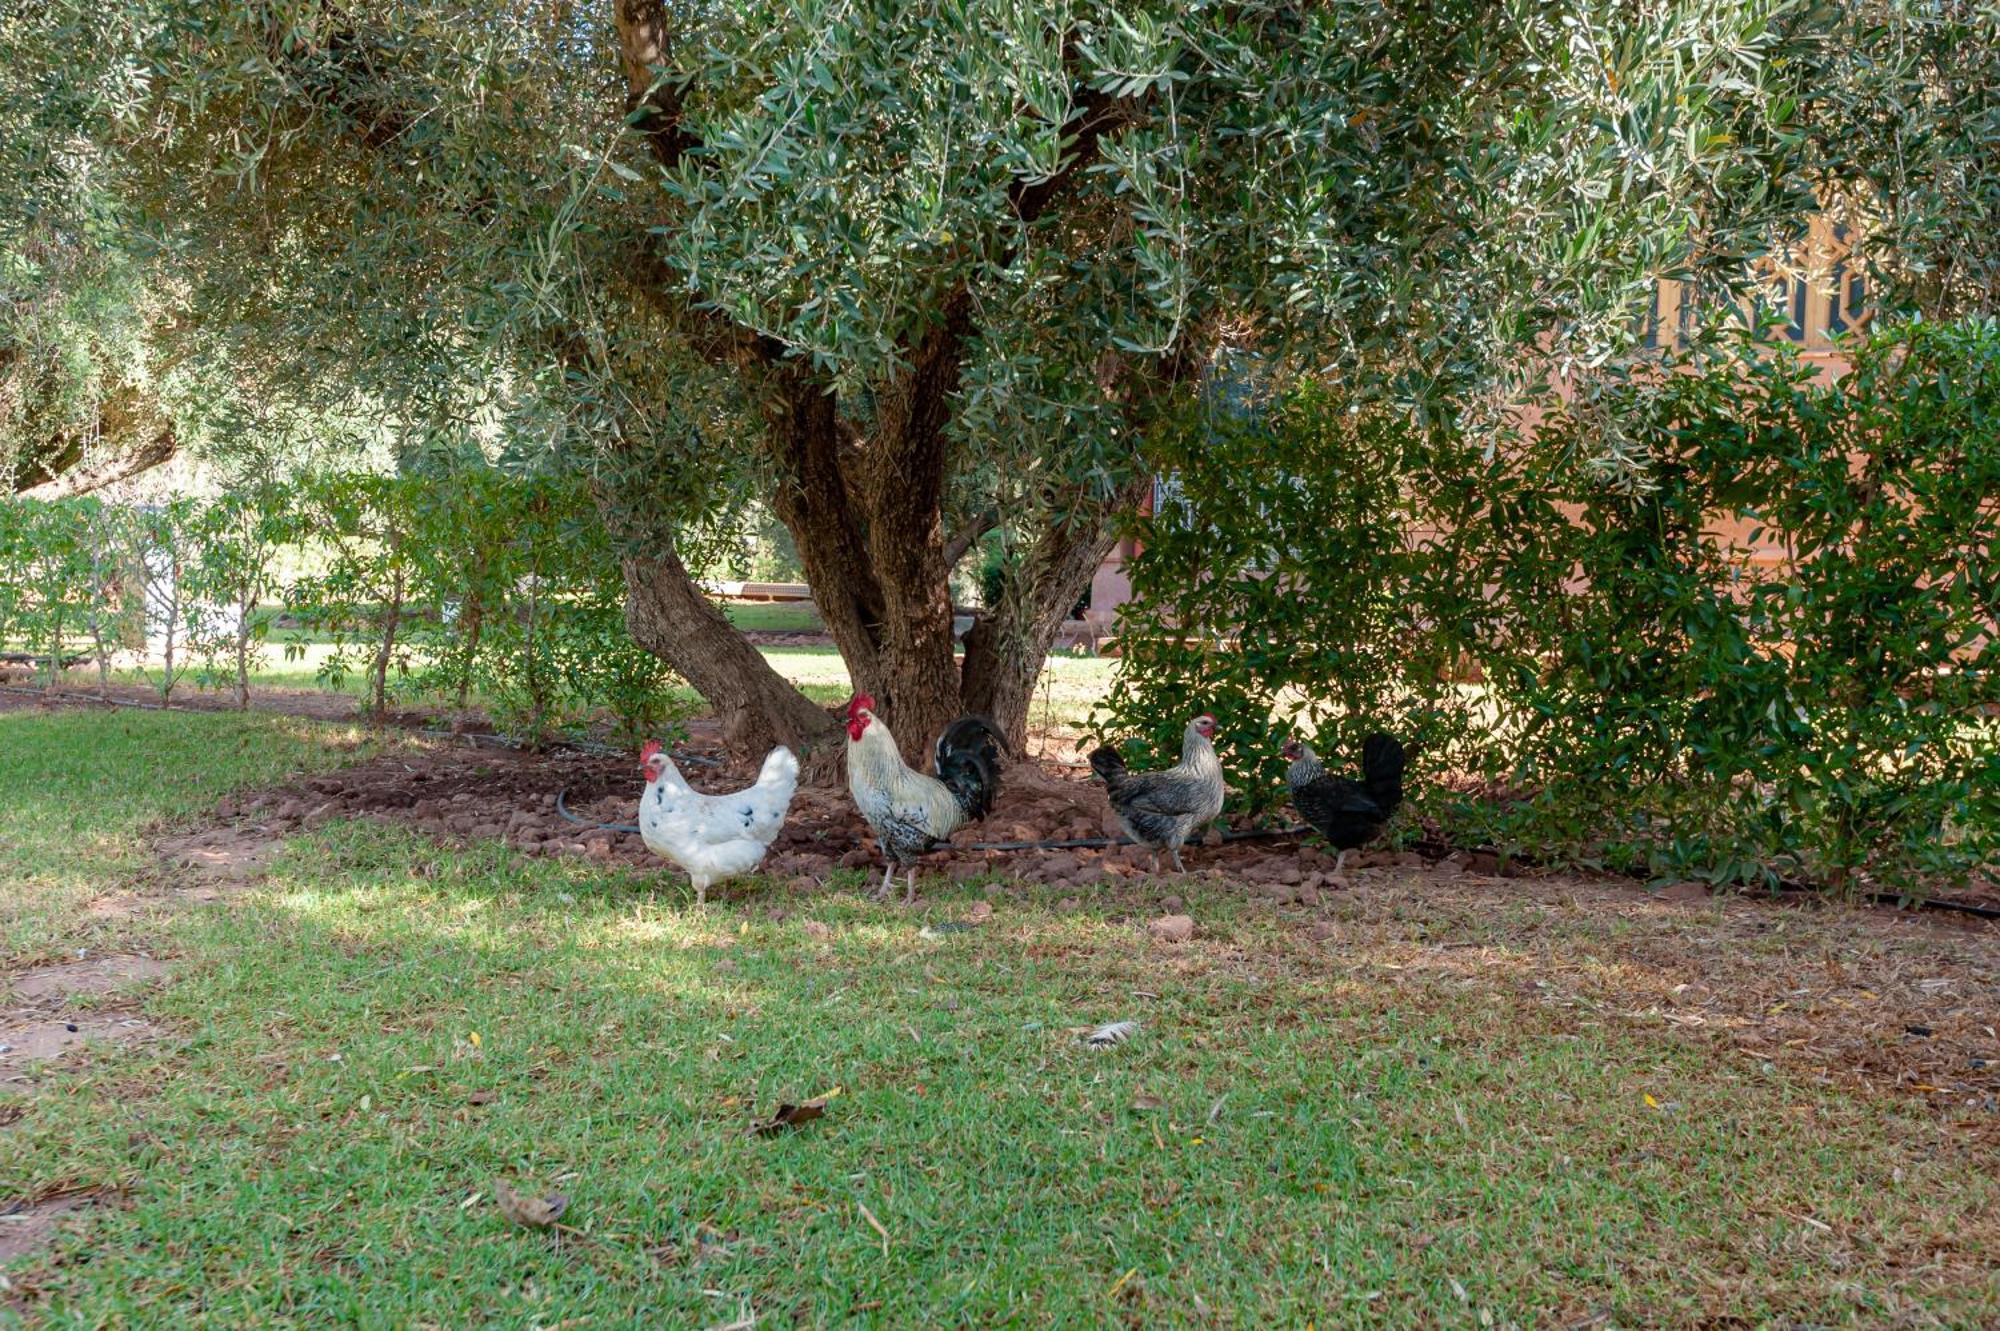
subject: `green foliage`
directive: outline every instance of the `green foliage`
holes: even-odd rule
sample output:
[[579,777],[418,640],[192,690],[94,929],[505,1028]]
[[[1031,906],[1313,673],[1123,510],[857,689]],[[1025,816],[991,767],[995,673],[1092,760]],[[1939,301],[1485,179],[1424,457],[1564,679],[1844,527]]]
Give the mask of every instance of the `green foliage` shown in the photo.
[[0,502],[0,568],[8,571],[0,581],[0,640],[42,657],[45,683],[53,689],[59,672],[58,663],[78,649],[104,588],[92,572],[97,500],[82,499],[47,502],[25,501]]
[[[337,688],[354,672],[365,672],[370,708],[380,716],[400,692],[453,697],[462,708],[475,688],[499,727],[537,745],[562,732],[586,730],[607,713],[620,739],[656,733],[675,719],[675,682],[664,664],[632,643],[623,623],[624,590],[617,556],[581,480],[563,476],[511,476],[489,468],[469,466],[391,476],[315,473],[290,486],[269,480],[208,501],[185,498],[133,510],[86,500],[0,502],[0,640],[39,653],[145,645],[122,632],[126,603],[144,591],[144,625],[162,658],[147,666],[164,699],[191,668],[205,688],[228,684],[247,707],[248,677],[270,630],[267,603],[333,643],[320,668],[321,681]],[[279,574],[287,564],[304,570],[288,580]],[[287,655],[302,654],[306,645],[292,640]]]
[[[1140,523],[1134,602],[1123,623],[1124,682],[1103,720],[1169,749],[1192,710],[1217,712],[1234,774],[1254,806],[1280,800],[1276,749],[1291,720],[1322,734],[1321,753],[1353,763],[1361,733],[1381,725],[1420,742],[1426,785],[1420,807],[1454,836],[1646,873],[1752,884],[1792,876],[1840,886],[1858,872],[1904,887],[1961,877],[2000,851],[2000,767],[1989,714],[2000,702],[1993,634],[2000,582],[1990,555],[2000,529],[2000,335],[1990,323],[1911,324],[1856,347],[1853,373],[1827,384],[1788,350],[1749,345],[1738,359],[1664,368],[1573,409],[1552,402],[1539,430],[1489,446],[1306,386],[1258,414],[1207,413],[1160,444],[1185,498]],[[1582,464],[1607,417],[1647,461],[1646,486],[1609,485]]]

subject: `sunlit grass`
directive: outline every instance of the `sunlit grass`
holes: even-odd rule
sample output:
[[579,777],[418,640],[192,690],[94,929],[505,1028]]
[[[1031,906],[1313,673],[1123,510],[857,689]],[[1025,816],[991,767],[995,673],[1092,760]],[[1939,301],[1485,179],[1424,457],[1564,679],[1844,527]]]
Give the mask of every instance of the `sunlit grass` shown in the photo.
[[[148,1005],[173,1042],[93,1059],[19,1100],[0,1195],[102,1183],[125,1193],[50,1256],[14,1273],[45,1325],[657,1325],[1150,1325],[1386,1326],[1993,1325],[2000,1310],[1989,1254],[1997,1187],[1919,1106],[1855,1094],[1595,1010],[1543,1000],[1539,959],[1578,956],[1606,984],[1646,980],[1615,919],[1504,904],[1438,932],[1421,919],[1329,949],[1234,888],[1183,887],[1202,934],[1181,948],[1153,942],[1115,896],[1064,911],[1056,888],[1011,891],[977,929],[925,939],[925,922],[965,915],[981,889],[933,884],[933,911],[914,915],[864,902],[858,873],[804,898],[752,881],[696,914],[679,880],[480,847],[446,849],[395,827],[357,822],[293,838],[263,885],[232,906],[178,914],[160,937],[180,972]],[[228,784],[345,756],[272,718],[121,716],[1,717],[0,813],[4,853],[56,883],[138,884],[147,823],[196,811]],[[532,1178],[571,1195],[565,1235],[510,1229],[485,1197],[498,1175]],[[752,1117],[838,1086],[826,1119],[774,1138],[745,1133]],[[1121,1017],[1142,1023],[1130,1042],[1086,1050],[1072,1031]],[[103,865],[65,856],[76,835],[107,839]],[[177,781],[133,781],[162,761]]]

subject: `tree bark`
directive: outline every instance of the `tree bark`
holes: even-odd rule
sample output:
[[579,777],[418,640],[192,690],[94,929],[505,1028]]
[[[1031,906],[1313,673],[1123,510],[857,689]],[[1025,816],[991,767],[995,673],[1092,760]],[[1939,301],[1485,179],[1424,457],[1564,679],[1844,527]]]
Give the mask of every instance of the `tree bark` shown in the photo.
[[815,705],[778,673],[707,597],[671,548],[647,556],[629,556],[622,561],[627,592],[626,623],[636,642],[668,662],[713,708],[728,748],[739,753],[760,754],[781,743],[793,749],[814,773],[824,777],[837,753],[841,730],[831,713]]
[[1148,483],[1142,474],[1102,500],[1088,501],[1046,525],[1032,540],[1007,579],[1001,604],[981,615],[967,635],[962,688],[965,707],[991,717],[1017,754],[1025,754],[1028,716],[1034,690],[1058,633],[1115,540],[1117,515],[1136,507]]

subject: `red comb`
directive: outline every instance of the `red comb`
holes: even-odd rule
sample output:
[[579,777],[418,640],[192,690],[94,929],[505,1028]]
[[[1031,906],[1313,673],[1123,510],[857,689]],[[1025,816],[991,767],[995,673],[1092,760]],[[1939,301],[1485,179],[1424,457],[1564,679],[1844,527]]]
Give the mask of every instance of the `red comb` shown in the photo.
[[642,765],[650,762],[662,749],[661,743],[656,740],[647,740],[642,747],[641,754]]
[[871,695],[863,694],[857,694],[851,699],[847,709],[848,719],[852,719],[863,709],[873,711],[875,707],[875,701]]

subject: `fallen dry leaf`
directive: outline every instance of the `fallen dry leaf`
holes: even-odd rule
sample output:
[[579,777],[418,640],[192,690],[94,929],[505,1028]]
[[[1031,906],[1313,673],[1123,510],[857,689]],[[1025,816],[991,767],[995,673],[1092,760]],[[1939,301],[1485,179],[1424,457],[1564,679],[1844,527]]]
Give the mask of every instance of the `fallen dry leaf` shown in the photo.
[[564,1194],[554,1193],[541,1197],[523,1196],[506,1179],[497,1179],[494,1185],[495,1198],[503,1215],[513,1223],[534,1228],[544,1228],[555,1224],[565,1211],[569,1200]]
[[969,910],[968,919],[974,923],[984,922],[992,918],[994,910],[990,902],[982,900],[974,903]]
[[1137,1094],[1133,1098],[1131,1107],[1136,1111],[1143,1112],[1157,1111],[1165,1108],[1165,1102],[1162,1098],[1148,1094]]
[[787,1128],[800,1126],[823,1116],[828,1102],[842,1093],[842,1088],[836,1087],[831,1091],[799,1104],[781,1103],[772,1119],[754,1124],[751,1130],[756,1135],[773,1135]]
[[833,935],[833,929],[825,923],[817,920],[807,920],[801,926],[802,930],[807,937],[822,941],[830,939]]

